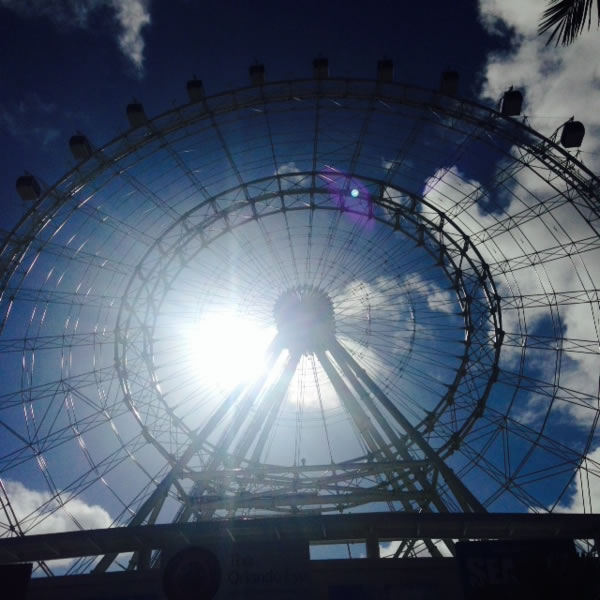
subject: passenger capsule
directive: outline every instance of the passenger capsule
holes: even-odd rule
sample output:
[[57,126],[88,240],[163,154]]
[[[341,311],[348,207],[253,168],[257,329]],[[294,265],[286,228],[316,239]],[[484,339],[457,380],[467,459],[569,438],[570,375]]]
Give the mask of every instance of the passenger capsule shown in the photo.
[[135,103],[128,104],[126,110],[127,117],[132,128],[136,128],[141,126],[145,124],[147,120],[142,104],[137,102],[133,102]]
[[265,80],[265,70],[264,65],[260,64],[256,64],[249,67],[249,73],[252,85],[259,86],[264,84]]
[[187,82],[186,87],[189,99],[191,103],[199,102],[204,99],[205,95],[202,80],[192,79]]
[[17,192],[23,201],[28,202],[32,202],[39,198],[41,192],[41,188],[35,177],[31,175],[24,175],[17,178],[16,183],[16,188]]
[[329,72],[328,59],[320,57],[313,60],[313,77],[316,79],[329,79]]
[[76,134],[71,137],[69,141],[69,146],[72,154],[76,161],[80,161],[87,160],[92,155],[92,151],[91,146],[88,140],[84,135],[80,134]]
[[580,121],[570,120],[563,125],[560,142],[565,148],[569,148],[580,147],[585,134],[585,127]]
[[450,96],[456,96],[458,91],[459,77],[458,72],[451,70],[442,73],[440,87],[440,93]]
[[380,59],[377,64],[377,81],[384,83],[389,83],[393,81],[393,75],[394,71],[393,66],[393,61],[390,59]]
[[523,96],[521,92],[517,90],[514,90],[512,87],[504,93],[501,105],[501,114],[506,117],[517,116],[521,114],[523,101]]

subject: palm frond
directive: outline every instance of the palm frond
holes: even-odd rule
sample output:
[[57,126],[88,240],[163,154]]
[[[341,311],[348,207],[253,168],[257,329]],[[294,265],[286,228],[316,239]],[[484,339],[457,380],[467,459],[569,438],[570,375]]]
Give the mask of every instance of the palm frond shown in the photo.
[[[556,37],[556,44],[568,45],[572,43],[582,31],[587,23],[588,30],[591,26],[594,0],[550,0],[548,7],[544,12],[537,33],[542,34],[553,28],[553,30],[547,43],[548,44]],[[598,24],[600,26],[600,0],[596,0]]]

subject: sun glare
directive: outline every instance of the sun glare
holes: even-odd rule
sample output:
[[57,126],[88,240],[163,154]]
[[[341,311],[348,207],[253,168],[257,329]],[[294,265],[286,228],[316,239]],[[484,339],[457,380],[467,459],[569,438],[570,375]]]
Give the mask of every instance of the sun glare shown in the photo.
[[266,367],[266,351],[275,334],[275,329],[261,327],[256,323],[237,315],[223,312],[203,316],[188,332],[191,363],[203,379],[211,382],[220,387],[229,388],[241,382],[249,380],[263,371]]

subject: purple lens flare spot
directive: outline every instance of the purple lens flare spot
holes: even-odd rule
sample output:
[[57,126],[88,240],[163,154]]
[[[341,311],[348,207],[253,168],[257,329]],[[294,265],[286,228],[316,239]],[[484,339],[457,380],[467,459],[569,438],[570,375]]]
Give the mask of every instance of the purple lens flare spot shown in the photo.
[[366,229],[371,229],[374,224],[373,214],[374,210],[373,203],[369,192],[365,185],[356,178],[349,175],[327,164],[318,176],[325,184],[330,196],[330,201],[336,205],[345,215],[346,218],[356,223],[361,225]]

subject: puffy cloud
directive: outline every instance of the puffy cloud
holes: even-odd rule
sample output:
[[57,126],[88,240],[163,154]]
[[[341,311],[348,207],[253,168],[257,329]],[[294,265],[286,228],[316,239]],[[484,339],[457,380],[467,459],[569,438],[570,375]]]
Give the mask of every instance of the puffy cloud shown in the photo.
[[[582,147],[584,151],[596,153],[600,150],[600,117],[597,106],[600,95],[600,67],[597,58],[600,53],[600,35],[595,31],[586,31],[569,47],[556,47],[552,44],[546,46],[547,36],[537,36],[537,28],[540,17],[547,5],[547,0],[479,0],[480,18],[491,33],[512,31],[512,43],[509,51],[494,53],[489,56],[484,71],[485,80],[482,96],[497,100],[510,84],[525,90],[525,111],[531,124],[547,135],[573,115],[585,125],[587,133]],[[598,158],[586,153],[585,161],[595,171],[600,165]]]
[[[481,185],[478,181],[465,177],[455,165],[449,168],[441,168],[425,182],[423,197],[436,208],[452,218],[459,213],[456,223],[468,233],[476,232],[494,223],[494,217],[482,211],[477,203],[473,203],[468,211],[460,209],[458,201],[475,194],[480,189]],[[430,219],[435,220],[433,214],[426,214]],[[427,213],[427,208],[421,209]]]
[[129,58],[138,71],[142,71],[143,63],[144,40],[141,34],[142,30],[145,26],[150,24],[151,20],[148,10],[148,2],[145,0],[131,0],[127,1],[119,0],[114,0],[112,2],[116,15],[117,20],[121,27],[121,31],[119,35],[119,46],[124,55]]
[[408,285],[411,290],[427,299],[427,305],[430,311],[441,312],[448,314],[455,314],[459,309],[457,298],[449,291],[443,289],[437,282],[425,280],[419,273],[415,272],[407,276],[404,280],[405,285]]
[[[600,95],[600,70],[596,58],[600,53],[600,37],[595,32],[585,33],[571,46],[565,48],[546,45],[547,37],[537,36],[537,24],[547,4],[546,0],[533,0],[525,4],[519,0],[480,0],[479,5],[481,21],[491,33],[510,35],[511,44],[508,51],[491,54],[484,69],[482,97],[497,100],[510,84],[524,90],[526,102],[525,111],[531,124],[547,136],[573,115],[587,127],[581,158],[592,171],[599,169],[600,162],[595,154],[600,150],[600,116],[596,108]],[[495,246],[485,243],[480,245],[485,257],[492,260],[491,252],[485,256],[486,249],[500,251],[509,262],[512,257],[589,237],[592,233],[588,225],[568,202],[555,210],[496,237]],[[503,293],[544,293],[595,288],[600,277],[600,257],[598,251],[577,257],[575,262],[569,257],[546,264],[541,268],[528,268],[507,275],[501,283]],[[556,190],[537,174],[544,172],[543,166],[534,160],[528,169],[521,170],[505,189],[503,198],[505,205],[500,218],[514,215],[534,205],[556,197]],[[560,385],[594,397],[598,391],[599,358],[591,354],[569,354],[569,360],[563,362],[560,377]],[[560,305],[560,318],[565,337],[573,339],[588,339],[594,336],[594,311],[590,304]],[[506,331],[527,331],[531,333],[544,317],[551,317],[549,307],[538,307],[520,313],[508,312],[504,315]],[[575,404],[565,407],[578,422],[589,425],[595,411]],[[551,382],[554,376],[552,360],[541,366],[544,380]],[[535,399],[525,412],[531,417],[536,411]],[[561,338],[561,333],[555,324],[554,336]],[[526,315],[527,330],[519,319]],[[504,355],[512,359],[518,352],[513,352]],[[491,214],[486,219],[495,219]]]
[[5,480],[4,484],[17,518],[28,533],[33,534],[55,533],[79,529],[77,522],[85,529],[108,528],[112,520],[108,512],[99,505],[91,505],[78,498],[73,498],[68,501],[66,509],[62,508],[57,500],[53,498],[49,491],[40,491],[28,488],[23,483],[13,480]]
[[[528,401],[512,415],[524,424],[540,424],[550,411],[560,410],[559,420],[590,429],[597,413],[597,401],[587,403],[598,394],[600,356],[592,353],[563,352],[554,356],[548,347],[545,351],[530,350],[529,335],[542,334],[554,339],[558,351],[561,337],[577,340],[598,340],[598,308],[593,302],[552,305],[552,294],[573,290],[596,289],[600,280],[600,252],[572,253],[552,262],[544,261],[512,272],[511,267],[514,259],[570,244],[597,236],[570,202],[555,203],[553,210],[545,212],[535,208],[556,201],[560,179],[549,184],[544,165],[535,159],[500,188],[483,192],[492,201],[483,213],[475,204],[455,214],[457,222],[477,238],[477,245],[485,260],[507,268],[496,275],[501,297],[537,294],[548,299],[548,304],[503,311],[503,328],[520,335],[523,347],[503,347],[501,366],[511,371],[524,352],[527,367],[542,381],[562,386],[559,395],[583,398],[579,403],[553,402],[546,397],[532,393]],[[547,36],[537,36],[537,27],[548,0],[479,0],[480,19],[490,34],[507,36],[508,50],[489,54],[483,73],[482,99],[495,103],[510,85],[520,88],[525,94],[525,111],[529,124],[548,137],[571,116],[585,123],[586,135],[578,158],[592,171],[598,172],[600,165],[600,117],[596,109],[600,95],[600,71],[597,60],[600,50],[600,37],[596,31],[584,33],[571,47],[546,46]],[[571,488],[571,494],[555,509],[566,512],[597,512],[600,501],[600,447],[588,454]],[[444,210],[452,210],[454,198],[478,183],[468,181],[455,168],[441,171],[430,186],[429,198]],[[507,226],[502,230],[496,227],[493,237],[477,233],[502,220]],[[527,222],[510,222],[513,217],[531,210],[535,216]]]
[[310,177],[304,175],[300,175],[300,170],[293,161],[292,162],[286,163],[279,166],[275,174],[281,176],[280,183],[282,189],[285,190],[301,187],[308,187],[311,182]]
[[581,513],[600,512],[600,446],[586,456],[583,467],[589,471],[581,469],[575,479],[571,497],[557,507],[558,512],[575,513]]
[[[424,196],[429,202],[449,215],[472,239],[485,260],[491,263],[506,261],[507,270],[495,279],[501,296],[515,296],[597,288],[600,277],[600,253],[592,252],[514,271],[510,270],[513,258],[590,237],[593,233],[570,202],[538,216],[540,204],[556,199],[558,182],[549,183],[544,165],[534,159],[500,187],[488,191],[476,181],[466,177],[454,166],[441,168],[425,183]],[[573,114],[585,123],[587,132],[583,148],[595,153],[600,147],[600,119],[590,98],[600,98],[599,72],[595,58],[600,51],[600,35],[584,36],[569,48],[555,48],[537,35],[537,22],[546,5],[545,0],[537,0],[524,4],[518,0],[480,0],[480,19],[491,33],[509,35],[512,43],[509,51],[490,55],[484,71],[485,81],[482,92],[484,98],[497,100],[511,83],[525,91],[529,120],[547,135]],[[586,340],[594,336],[593,325],[597,317],[591,304],[560,305],[560,322],[549,304],[503,312],[505,331],[523,334],[522,344],[527,345],[527,335],[548,327],[548,318],[553,320],[551,336]],[[560,370],[560,385],[592,397],[598,392],[599,359],[596,355],[569,353]],[[541,372],[540,379],[552,383],[556,366],[549,356],[527,350],[528,366]],[[578,423],[589,425],[596,411],[581,404],[561,404],[561,408],[570,413]],[[546,403],[533,398],[522,414],[530,421],[547,409]],[[503,348],[502,359],[508,370],[521,355],[522,349],[516,346]],[[533,209],[532,219],[513,225],[509,219]],[[593,169],[599,166],[591,154],[584,154],[585,162]],[[484,201],[464,204],[461,200],[479,195]],[[504,228],[493,227],[500,222],[506,223]],[[494,236],[485,233],[491,226]]]
[[514,30],[520,35],[535,35],[537,30],[537,24],[540,16],[545,8],[546,0],[531,0],[525,3],[520,0],[480,0],[480,9],[481,19],[486,29],[492,33],[499,33],[508,27]]
[[[572,417],[572,422],[588,427],[595,417],[596,407],[588,401],[597,394],[600,359],[596,354],[563,351],[563,361],[558,367],[548,350],[532,350],[529,346],[530,334],[555,336],[557,347],[563,337],[573,340],[594,339],[598,315],[591,303],[560,304],[553,308],[551,300],[554,292],[597,288],[600,277],[600,252],[594,251],[574,258],[570,256],[541,265],[511,270],[514,259],[562,244],[568,245],[574,240],[589,238],[593,233],[572,204],[566,202],[550,213],[538,215],[537,206],[556,198],[556,182],[551,186],[546,179],[543,165],[535,160],[530,163],[530,169],[522,169],[500,189],[486,190],[477,181],[466,178],[456,167],[440,169],[426,182],[424,196],[430,203],[450,216],[472,239],[485,260],[491,264],[506,261],[506,272],[496,274],[495,281],[501,298],[532,294],[547,294],[548,302],[517,310],[511,308],[503,311],[503,329],[510,334],[512,345],[504,345],[501,356],[501,366],[508,371],[517,372],[519,360],[525,352],[529,374],[550,384],[554,381],[564,389],[573,391],[580,398],[574,402],[559,401],[555,407]],[[532,394],[527,405],[520,407],[519,421],[530,424],[543,417],[549,408],[547,398]],[[535,212],[531,220],[495,230],[493,237],[482,233],[502,220],[508,224],[510,219],[531,209]],[[488,202],[484,211],[479,203],[471,202],[466,210],[461,200],[477,193]],[[558,368],[561,379],[554,379]],[[558,394],[569,396],[571,392]]]
[[88,25],[90,16],[93,12],[102,7],[108,7],[113,11],[115,19],[119,25],[118,43],[122,52],[131,62],[140,75],[143,68],[143,61],[144,41],[142,35],[142,29],[151,22],[149,10],[149,0],[29,0],[25,3],[21,0],[0,0],[0,5],[13,11],[19,15],[25,17],[41,16],[47,18],[59,27],[73,27],[85,29]]

